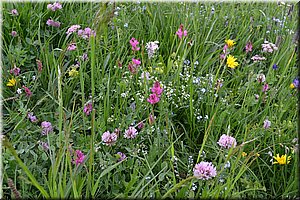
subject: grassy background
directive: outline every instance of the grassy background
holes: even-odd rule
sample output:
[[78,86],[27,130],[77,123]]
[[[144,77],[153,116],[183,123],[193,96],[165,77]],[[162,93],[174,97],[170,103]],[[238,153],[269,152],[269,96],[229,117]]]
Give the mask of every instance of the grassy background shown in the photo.
[[[3,3],[3,69],[3,130],[19,157],[44,191],[30,183],[34,182],[19,164],[9,148],[4,149],[4,195],[12,195],[5,180],[10,177],[23,197],[98,197],[180,197],[221,197],[225,198],[252,197],[267,198],[296,197],[298,189],[297,155],[293,150],[297,144],[292,140],[296,138],[297,100],[297,90],[288,88],[296,76],[296,45],[293,40],[297,19],[296,5],[280,5],[272,3],[121,3],[63,3],[63,9],[54,12],[47,10],[47,3]],[[203,160],[212,162],[217,166],[218,176],[209,181],[190,179],[194,165]],[[220,58],[225,39],[235,39],[236,45],[230,52],[238,59],[239,65],[235,70],[230,70]],[[66,30],[74,23],[97,31],[95,40],[83,40],[76,36],[66,37]],[[155,79],[162,83],[164,90],[161,101],[153,107],[146,100]],[[120,128],[121,136],[112,148],[101,144],[102,133],[108,130],[112,132],[116,128]],[[238,147],[229,151],[220,148],[216,143],[221,135],[227,133],[237,139]],[[125,140],[122,135],[129,125],[135,125],[144,119],[145,126],[135,140]],[[73,149],[81,149],[87,156],[85,164],[76,167],[72,164],[68,149],[71,143]],[[269,151],[274,155],[278,153],[292,156],[291,164],[282,166],[271,165]],[[160,47],[156,58],[149,60],[144,46],[147,42],[158,40]],[[15,65],[22,69],[16,87],[7,87],[6,83],[11,76],[8,71]],[[262,87],[256,80],[258,73],[264,73],[270,88],[264,103]],[[126,67],[133,57],[143,61],[137,75],[131,75]],[[278,50],[271,54],[262,54],[261,45],[265,40],[278,44]],[[54,134],[42,137],[40,125],[41,121],[50,121],[54,127]],[[83,112],[83,106],[92,96],[94,109],[92,116],[87,117]],[[33,97],[18,96],[15,91],[23,85],[30,87]],[[79,77],[69,77],[68,72],[76,60],[80,61]],[[134,36],[140,43],[141,51],[132,53],[129,41]],[[181,23],[188,32],[188,36],[180,41],[175,34]],[[50,18],[61,22],[61,28],[48,27],[45,22]],[[257,54],[263,55],[268,59],[261,63],[253,63],[251,57]],[[120,150],[129,158],[118,164],[115,154]],[[39,120],[35,125],[27,119],[27,111],[33,112]],[[65,51],[70,41],[77,42],[77,50],[70,52]],[[146,82],[140,78],[141,73],[148,70],[153,78]],[[253,42],[253,52],[246,54],[243,49],[248,41]],[[50,151],[44,151],[38,143],[39,140],[50,143]],[[36,58],[43,62],[43,73],[37,72]],[[218,78],[224,80],[221,90],[213,89]],[[267,117],[272,124],[270,129],[263,129],[263,122]],[[155,124],[148,123],[150,112],[156,116]],[[83,53],[88,53],[89,60],[84,62],[79,59]],[[14,8],[20,12],[18,16],[11,16],[9,11]],[[283,26],[272,18],[285,19]],[[14,38],[10,35],[12,30],[17,31],[18,36]],[[275,63],[279,66],[278,71],[271,68]],[[162,67],[163,73],[157,72],[156,67]],[[231,168],[223,168],[228,160]],[[197,85],[192,81],[197,78],[201,81]],[[246,157],[241,156],[242,151],[248,153]],[[261,97],[255,101],[255,93]],[[118,68],[118,62],[122,63],[122,68]],[[189,47],[188,42],[194,43]]]

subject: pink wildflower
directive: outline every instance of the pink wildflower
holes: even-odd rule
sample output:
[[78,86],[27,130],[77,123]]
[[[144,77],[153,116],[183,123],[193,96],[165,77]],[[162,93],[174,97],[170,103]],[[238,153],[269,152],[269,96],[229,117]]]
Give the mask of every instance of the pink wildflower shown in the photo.
[[14,76],[18,76],[20,73],[20,68],[19,68],[15,66],[14,67],[14,68],[10,70],[10,73],[16,75]]
[[194,174],[195,177],[202,180],[208,180],[216,176],[217,174],[216,168],[211,162],[207,162],[203,161],[197,164],[196,164],[193,170]]
[[83,39],[87,39],[91,37],[91,35],[92,35],[96,36],[96,32],[91,29],[91,28],[88,27],[83,30],[82,29],[78,30],[78,36],[82,37]]
[[139,122],[137,127],[138,127],[139,130],[143,129],[144,125],[143,121]]
[[82,26],[78,25],[73,25],[67,30],[66,34],[68,35],[72,34],[72,33],[77,31],[77,29],[78,29]]
[[84,110],[83,110],[86,115],[86,116],[90,115],[90,114],[92,111],[93,107],[92,106],[92,102],[87,103],[84,107]]
[[137,70],[138,66],[133,63],[129,63],[128,66],[129,71],[133,74],[136,74],[137,72]]
[[139,51],[140,49],[140,48],[136,46],[140,43],[134,38],[133,37],[130,41],[130,45],[132,46],[132,50],[135,51]]
[[46,23],[48,26],[56,27],[60,27],[61,23],[60,25],[60,22],[52,20],[53,19],[48,19]]
[[17,10],[16,9],[12,9],[14,10],[11,10],[11,14],[14,16],[18,16],[19,14]]
[[84,162],[85,156],[80,150],[76,150],[75,153],[75,161],[72,162],[76,164],[77,167],[80,163],[81,164]]
[[160,100],[158,96],[156,95],[158,94],[153,93],[155,94],[151,94],[147,100],[150,104],[155,104],[159,102]]
[[42,135],[48,135],[49,133],[53,131],[53,128],[51,123],[46,121],[44,121],[41,123],[42,131]]
[[142,62],[138,59],[136,59],[132,58],[132,62],[136,65],[140,65],[141,63]]
[[234,147],[235,147],[237,143],[236,144],[236,139],[230,136],[223,134],[220,138],[218,142],[217,142],[221,147],[229,149],[229,148]]
[[102,136],[102,142],[108,146],[112,146],[114,143],[115,145],[115,143],[117,139],[117,134],[115,133],[111,133],[108,131],[106,132],[104,132]]
[[268,90],[269,90],[269,86],[266,82],[263,87],[262,91],[265,92]]
[[151,114],[149,116],[149,124],[151,125],[155,122],[155,118],[157,118]]
[[16,37],[17,36],[17,32],[16,31],[12,31],[11,34],[11,36]]
[[62,5],[60,3],[56,2],[52,4],[48,4],[47,7],[47,9],[54,11],[61,9],[62,9]]
[[24,89],[27,97],[31,97],[32,95],[32,91],[31,93],[30,89],[25,86],[23,86]]
[[257,79],[258,82],[261,83],[265,82],[265,78],[266,79],[264,74],[258,74]]
[[159,98],[160,97],[163,91],[163,88],[161,88],[159,81],[156,81],[151,89],[152,93],[156,94]]
[[72,51],[77,49],[76,43],[71,43],[67,48],[68,51]]
[[176,31],[176,36],[177,34],[179,38],[182,39],[183,36],[187,36],[187,30],[184,30],[183,32],[183,24],[181,24],[177,32]]
[[245,47],[245,49],[246,53],[251,52],[253,47],[251,42],[248,42]]
[[128,130],[125,131],[124,138],[131,139],[135,138],[136,137],[138,133],[136,129],[133,127],[129,127]]

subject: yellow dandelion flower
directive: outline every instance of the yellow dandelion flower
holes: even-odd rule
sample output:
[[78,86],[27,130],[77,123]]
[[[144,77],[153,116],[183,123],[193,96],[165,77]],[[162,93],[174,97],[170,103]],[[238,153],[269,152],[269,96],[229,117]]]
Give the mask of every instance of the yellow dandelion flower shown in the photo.
[[69,72],[69,76],[71,77],[75,77],[79,75],[79,72],[74,68],[72,68]]
[[233,47],[236,43],[235,44],[234,40],[228,39],[229,40],[225,40],[225,42],[229,48]]
[[275,158],[275,156],[272,157],[277,161],[272,163],[275,164],[283,165],[288,164],[289,164],[291,159],[291,156],[286,157],[288,156],[285,154],[280,157],[278,153]]
[[242,152],[242,156],[245,157],[247,156],[247,153],[246,152]]
[[295,87],[295,86],[292,82],[290,85],[291,90],[292,89],[296,88]]
[[236,63],[236,59],[238,59],[233,57],[235,56],[229,55],[228,54],[226,65],[227,63],[227,66],[233,69],[237,66],[239,65],[237,61]]
[[17,81],[16,80],[15,78],[11,78],[11,80],[10,78],[7,84],[7,86],[11,87],[15,86]]

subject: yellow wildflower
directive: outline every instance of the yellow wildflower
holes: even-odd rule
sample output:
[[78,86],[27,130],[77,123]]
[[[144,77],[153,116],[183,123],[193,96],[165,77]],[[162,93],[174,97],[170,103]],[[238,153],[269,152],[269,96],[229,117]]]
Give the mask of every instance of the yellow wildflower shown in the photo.
[[229,65],[227,66],[233,69],[237,66],[239,65],[237,61],[236,63],[236,58],[234,58],[234,56],[229,55],[227,58],[227,63],[225,64]]
[[225,42],[229,48],[233,47],[236,43],[235,44],[234,40],[228,39],[229,40],[225,40]]
[[291,90],[292,89],[296,88],[295,87],[295,86],[292,82],[290,85]]
[[246,152],[242,152],[242,156],[244,157],[248,155],[247,154]]
[[261,155],[258,153],[256,153],[255,156],[259,157]]
[[288,156],[285,154],[280,157],[278,153],[275,158],[275,156],[273,156],[275,159],[277,161],[272,163],[274,164],[278,164],[282,165],[289,164],[291,159],[291,156],[286,157]]
[[10,78],[7,84],[7,86],[11,87],[15,86],[17,81],[16,80],[15,78],[11,78],[11,80]]
[[79,75],[79,72],[74,68],[72,68],[69,72],[69,76],[71,77],[75,77]]
[[163,73],[163,69],[160,67],[156,67],[158,68],[155,68],[156,71],[161,74]]

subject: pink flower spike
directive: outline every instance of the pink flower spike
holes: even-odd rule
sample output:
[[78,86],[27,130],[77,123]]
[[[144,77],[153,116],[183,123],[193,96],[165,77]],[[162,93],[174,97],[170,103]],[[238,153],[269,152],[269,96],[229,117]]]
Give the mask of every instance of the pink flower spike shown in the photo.
[[84,110],[83,110],[87,117],[88,116],[89,116],[92,111],[93,107],[92,106],[92,102],[87,103],[84,107]]
[[14,68],[10,70],[10,73],[16,75],[14,76],[18,76],[20,73],[20,68],[19,68],[15,66],[14,67]]
[[132,58],[132,62],[136,65],[140,65],[141,63],[141,61],[137,59]]
[[139,51],[140,49],[140,48],[136,46],[140,43],[134,38],[133,37],[130,41],[130,45],[132,46],[132,50],[135,51]]
[[24,89],[27,97],[31,97],[32,95],[32,91],[31,93],[30,89],[25,86],[23,86]]
[[151,94],[147,100],[150,104],[155,104],[159,102],[160,100],[158,96],[154,93],[155,94]]
[[183,36],[187,36],[187,30],[183,30],[183,24],[181,24],[177,32],[176,31],[176,36],[177,34],[179,38],[182,39]]
[[159,81],[156,81],[151,89],[152,93],[156,94],[159,98],[162,93],[163,91],[163,88],[161,88]]
[[269,86],[266,82],[263,87],[263,90],[261,91],[266,92],[268,89],[269,91]]
[[245,49],[246,53],[251,52],[253,47],[252,43],[250,42],[248,42],[245,47]]
[[75,153],[75,161],[72,162],[76,164],[77,167],[80,163],[81,164],[84,162],[85,156],[80,150],[76,150]]

